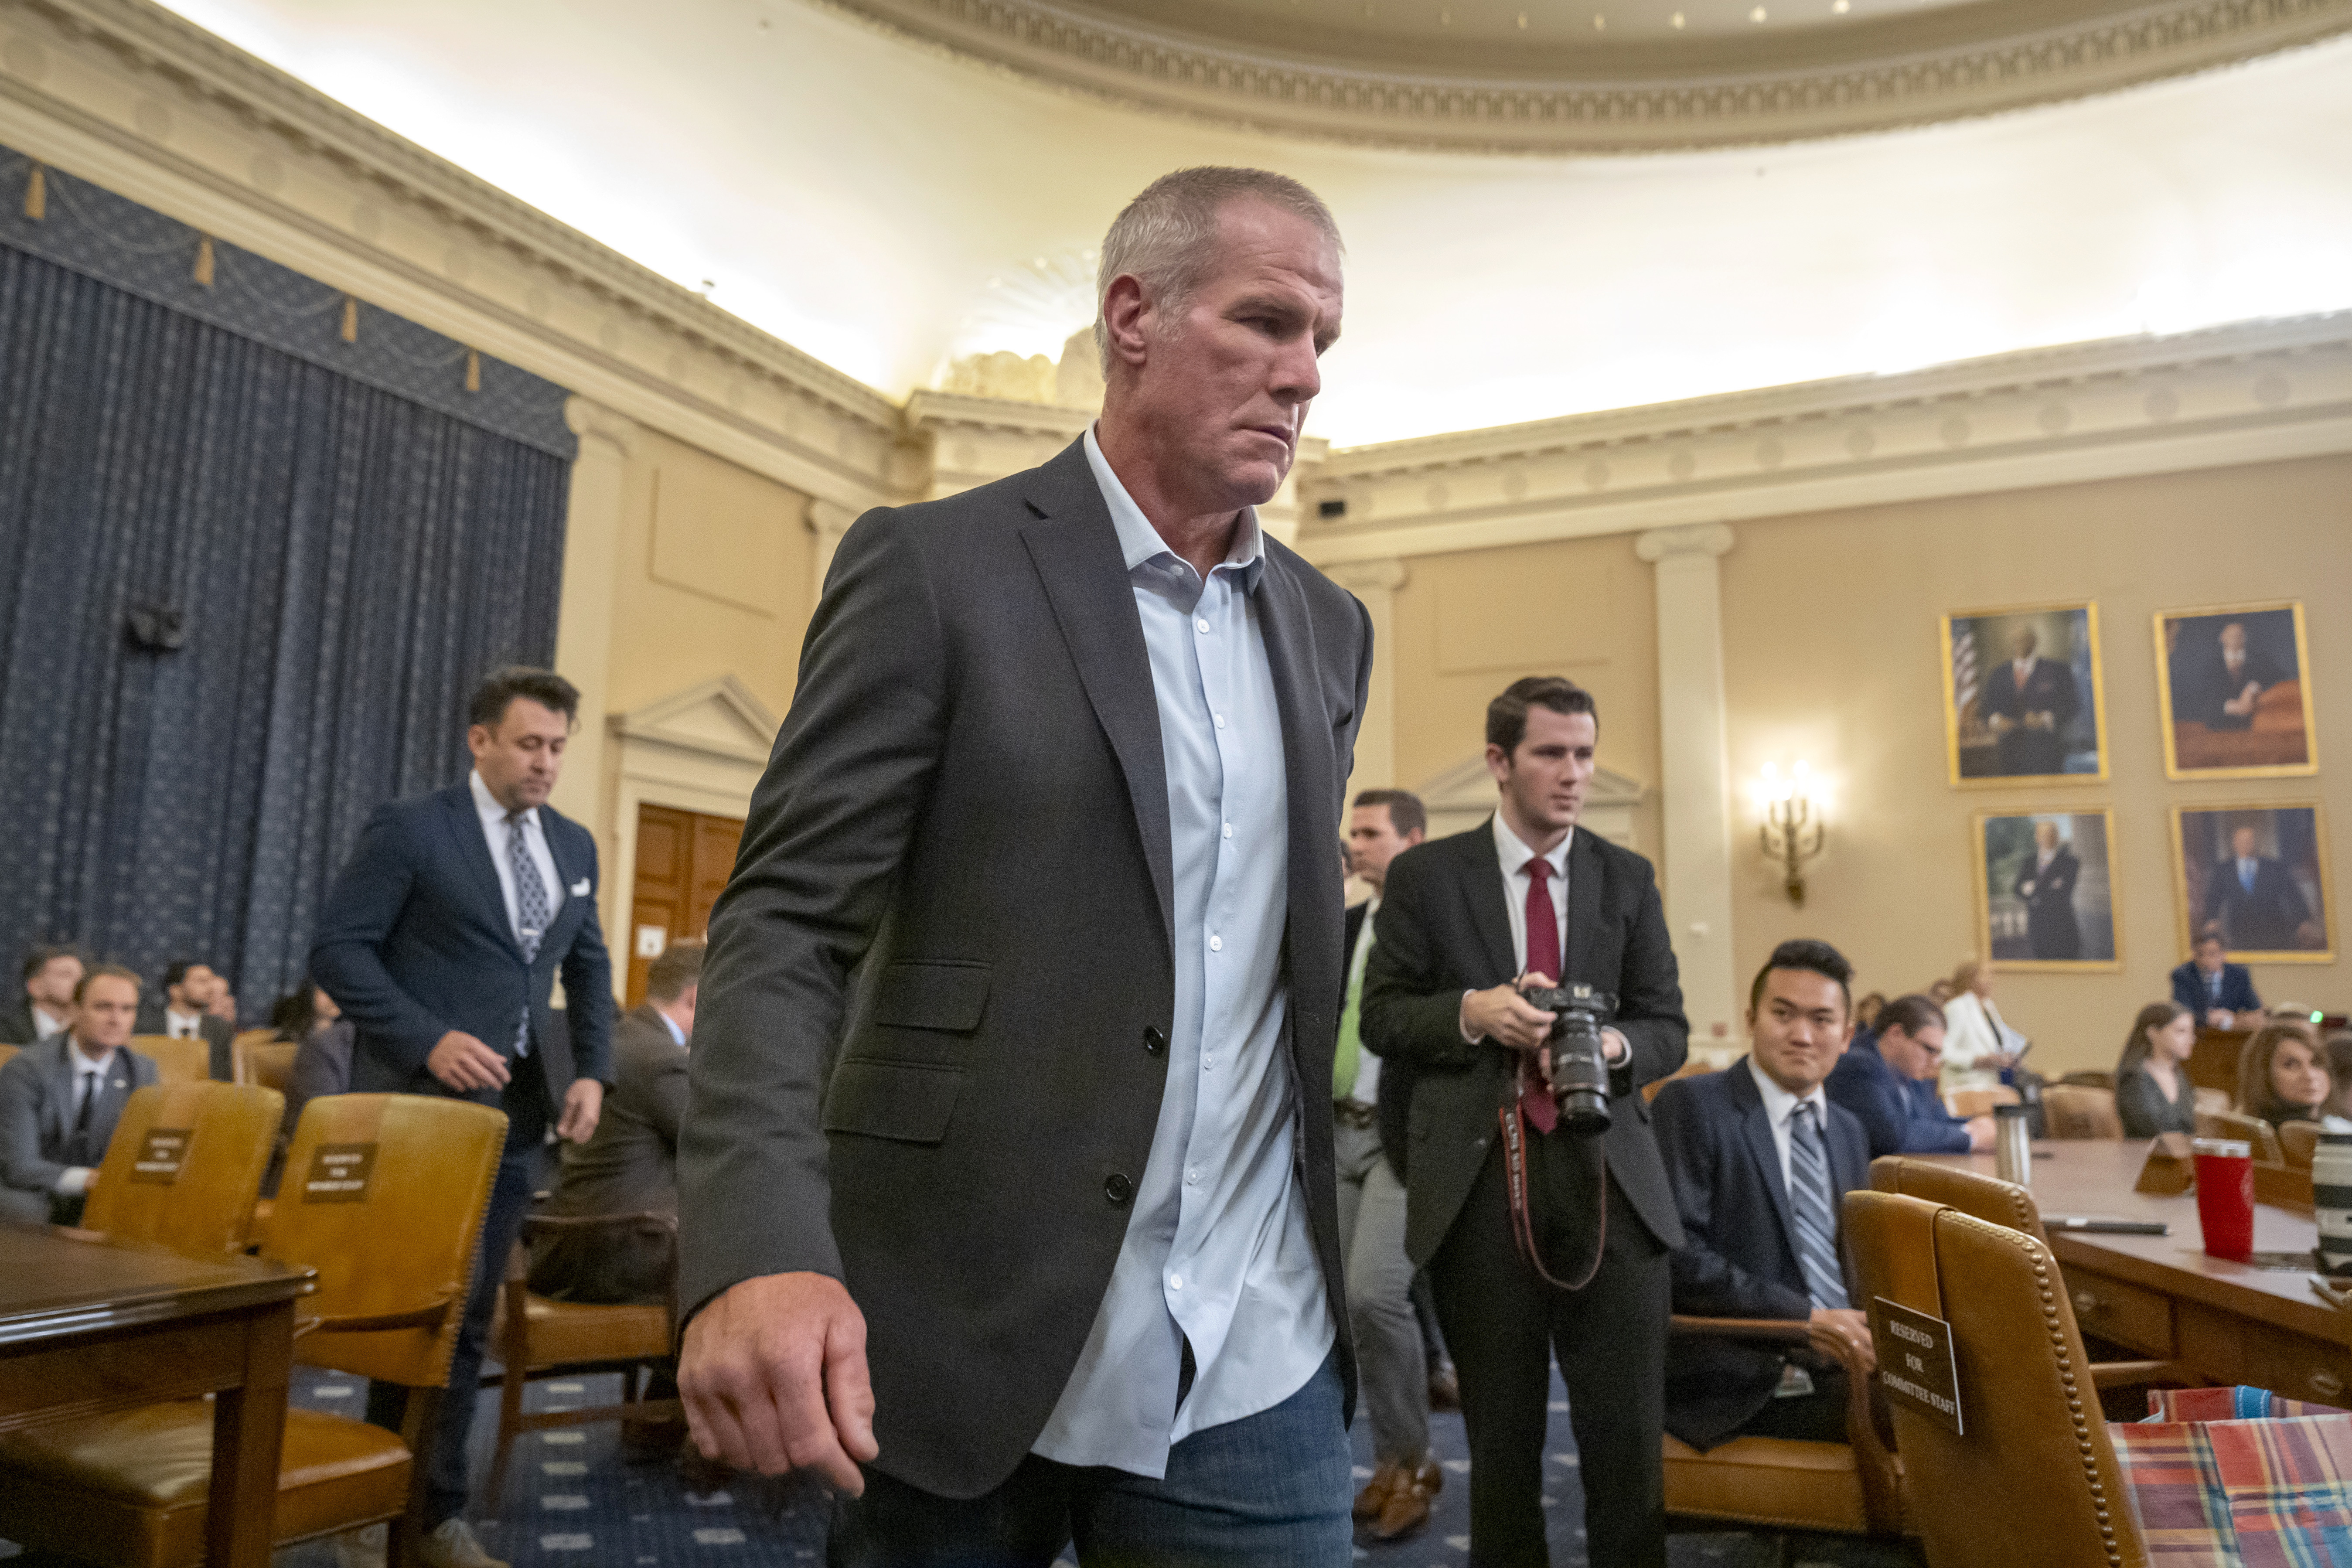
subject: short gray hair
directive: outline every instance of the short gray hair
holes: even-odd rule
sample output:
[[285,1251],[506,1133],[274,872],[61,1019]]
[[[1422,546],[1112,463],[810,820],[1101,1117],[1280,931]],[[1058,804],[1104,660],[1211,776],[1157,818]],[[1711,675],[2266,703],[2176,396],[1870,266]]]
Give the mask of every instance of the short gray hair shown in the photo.
[[1094,333],[1102,369],[1108,377],[1112,361],[1108,328],[1102,308],[1110,283],[1120,275],[1135,275],[1162,305],[1181,304],[1207,272],[1218,232],[1218,216],[1224,204],[1242,197],[1256,198],[1309,222],[1329,239],[1335,249],[1345,251],[1334,219],[1322,200],[1298,181],[1267,171],[1237,167],[1204,166],[1176,171],[1157,179],[1120,211],[1103,241],[1097,284],[1097,310]]

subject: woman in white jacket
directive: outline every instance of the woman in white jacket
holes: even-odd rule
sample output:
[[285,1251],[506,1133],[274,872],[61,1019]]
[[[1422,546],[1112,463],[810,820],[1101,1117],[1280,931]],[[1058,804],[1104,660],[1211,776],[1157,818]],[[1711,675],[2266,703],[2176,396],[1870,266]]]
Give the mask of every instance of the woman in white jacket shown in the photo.
[[1946,1096],[1958,1090],[1999,1087],[2000,1072],[2013,1065],[2026,1039],[2002,1018],[1991,997],[1993,973],[1988,965],[1971,959],[1961,963],[1952,976],[1953,997],[1944,1004],[1946,1029],[1939,1089]]

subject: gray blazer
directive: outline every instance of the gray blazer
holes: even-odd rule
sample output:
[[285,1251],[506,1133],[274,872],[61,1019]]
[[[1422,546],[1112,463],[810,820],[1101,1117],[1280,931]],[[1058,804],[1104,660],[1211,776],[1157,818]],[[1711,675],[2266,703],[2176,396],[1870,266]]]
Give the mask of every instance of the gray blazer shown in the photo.
[[[48,1194],[68,1167],[61,1159],[76,1118],[70,1032],[26,1047],[0,1068],[0,1184],[18,1193]],[[158,1080],[158,1068],[151,1058],[124,1047],[118,1049],[103,1094],[92,1110],[91,1165],[98,1163],[131,1093]]]
[[[1044,1426],[1088,1337],[1124,1237],[1160,1112],[1173,1006],[1172,856],[1161,741],[1146,644],[1116,531],[1079,443],[1041,467],[944,500],[867,513],[844,536],[803,646],[797,691],[751,808],[735,874],[712,916],[680,1153],[681,1305],[689,1310],[744,1278],[807,1269],[842,1278],[866,1317],[883,1472],[945,1497],[976,1497],[1009,1477]],[[1341,1345],[1340,1368],[1351,1401],[1354,1363],[1345,1337],[1328,1089],[1341,989],[1342,887],[1331,861],[1372,654],[1369,616],[1352,597],[1271,537],[1255,595],[1283,729],[1288,805],[1286,1060],[1299,1119],[1300,1179]]]

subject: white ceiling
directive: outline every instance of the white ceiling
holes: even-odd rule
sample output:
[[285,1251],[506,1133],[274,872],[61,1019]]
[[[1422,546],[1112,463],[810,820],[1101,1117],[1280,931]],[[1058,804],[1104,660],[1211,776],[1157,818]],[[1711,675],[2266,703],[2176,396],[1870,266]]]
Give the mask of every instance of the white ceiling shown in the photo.
[[633,258],[690,287],[710,279],[718,304],[895,396],[930,383],[950,355],[996,348],[1050,354],[1089,315],[1088,252],[1120,204],[1158,173],[1192,163],[1254,163],[1297,174],[1331,202],[1349,246],[1346,338],[1329,361],[1314,428],[1345,445],[2115,335],[2352,305],[2352,40],[2089,100],[1945,126],[1755,151],[1571,158],[1428,153],[1286,141],[1108,105],[961,61],[799,0],[171,0],[172,8]]

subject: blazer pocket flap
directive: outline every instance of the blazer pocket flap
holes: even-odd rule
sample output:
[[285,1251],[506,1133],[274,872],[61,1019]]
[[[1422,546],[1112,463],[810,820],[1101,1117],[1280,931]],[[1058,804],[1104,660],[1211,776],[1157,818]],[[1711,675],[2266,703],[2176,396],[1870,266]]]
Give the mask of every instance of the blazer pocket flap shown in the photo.
[[880,978],[874,1005],[873,1021],[880,1026],[969,1032],[978,1027],[991,984],[992,971],[989,965],[970,963],[900,961],[887,965]]
[[821,1122],[825,1133],[845,1132],[921,1144],[937,1144],[945,1135],[964,1076],[962,1069],[853,1058],[842,1061],[831,1080]]

